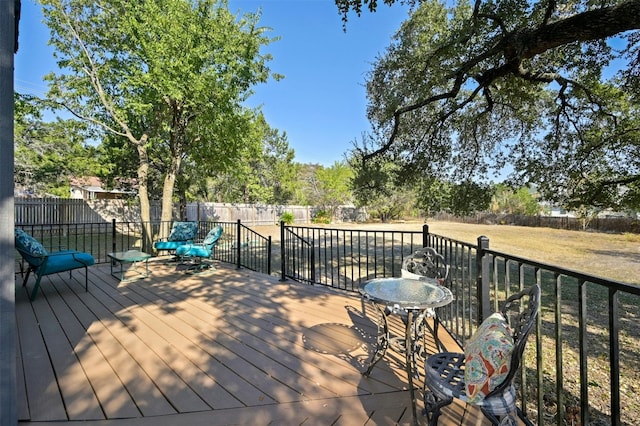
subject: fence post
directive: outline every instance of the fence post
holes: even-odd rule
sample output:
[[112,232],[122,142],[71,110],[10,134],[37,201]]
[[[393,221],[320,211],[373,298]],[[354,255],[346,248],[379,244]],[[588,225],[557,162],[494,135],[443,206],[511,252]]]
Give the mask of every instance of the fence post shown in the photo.
[[478,327],[484,319],[491,315],[490,288],[490,258],[485,254],[485,250],[489,249],[489,239],[485,236],[480,236],[477,240],[477,252],[476,256],[477,278],[478,319],[477,323]]
[[268,236],[267,254],[268,252],[267,261],[267,274],[271,276],[272,260],[272,255],[271,257],[272,249],[272,237]]
[[423,224],[422,241],[422,247],[429,247],[429,227],[427,223]]
[[116,220],[114,217],[112,220],[112,252],[116,252],[117,251],[116,236]]
[[239,218],[237,221],[236,237],[237,253],[237,269],[241,269],[241,254],[242,250],[241,243],[241,221]]
[[286,277],[285,274],[286,268],[285,264],[286,260],[285,253],[285,222],[280,220],[280,245],[281,257],[280,261],[281,265],[281,277],[280,281],[286,281]]

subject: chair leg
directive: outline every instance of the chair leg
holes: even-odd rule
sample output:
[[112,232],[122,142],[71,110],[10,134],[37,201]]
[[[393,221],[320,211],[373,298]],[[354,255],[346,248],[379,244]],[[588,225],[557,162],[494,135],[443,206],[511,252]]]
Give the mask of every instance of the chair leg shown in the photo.
[[494,426],[518,426],[518,418],[522,419],[526,425],[533,426],[532,424],[517,407],[514,407],[511,412],[505,415],[496,415],[489,411],[483,408],[482,409],[483,414],[491,421]]
[[28,279],[32,270],[33,269],[29,266],[27,269],[26,274],[24,277],[23,282],[23,287],[25,287],[28,281]]
[[526,415],[521,409],[516,407],[517,413],[519,418],[528,426],[534,426],[534,425],[529,419]]
[[40,283],[42,276],[37,276],[37,278],[33,289],[30,296],[30,301],[34,301],[37,293],[39,289]]
[[212,264],[203,261],[202,258],[196,258],[195,263],[188,268],[187,268],[186,272],[189,274],[196,275],[202,273],[211,269],[215,269]]
[[439,399],[432,391],[425,387],[424,392],[424,415],[426,415],[428,422],[429,426],[437,426],[440,413],[441,409],[446,406],[452,403],[453,398]]

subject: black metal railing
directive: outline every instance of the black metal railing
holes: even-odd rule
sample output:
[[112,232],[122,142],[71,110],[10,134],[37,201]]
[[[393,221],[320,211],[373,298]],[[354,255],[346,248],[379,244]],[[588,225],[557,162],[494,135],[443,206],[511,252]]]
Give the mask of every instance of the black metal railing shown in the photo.
[[419,231],[376,231],[294,226],[287,226],[281,223],[281,258],[282,278],[293,277],[302,282],[315,283],[352,291],[356,291],[360,283],[376,277],[393,276],[400,273],[402,258],[423,245],[423,233]]
[[[215,258],[224,262],[268,274],[279,254],[281,279],[293,279],[307,283],[324,285],[355,292],[363,282],[376,277],[399,276],[403,257],[424,246],[431,246],[443,254],[450,267],[448,284],[454,295],[454,302],[438,310],[438,318],[462,346],[472,334],[480,322],[511,294],[536,283],[542,288],[541,308],[534,340],[530,341],[523,359],[519,383],[521,406],[538,424],[578,424],[603,423],[615,425],[630,424],[634,412],[640,409],[636,397],[640,359],[637,355],[640,311],[640,286],[610,280],[492,250],[487,237],[479,237],[475,245],[430,233],[427,224],[420,231],[359,230],[281,225],[281,249],[272,253],[271,239],[262,236],[238,222],[200,222],[199,238],[203,238],[213,225],[223,225],[223,236],[215,251]],[[165,224],[155,222],[146,227],[138,222],[30,225],[22,227],[51,250],[65,248],[91,252],[99,263],[108,262],[106,253],[141,246],[146,228],[155,236]]]
[[281,248],[280,255],[281,275],[282,279],[291,278],[297,281],[313,284],[316,282],[316,268],[314,244],[313,241],[299,235],[293,230],[282,225],[280,229],[281,235]]
[[399,276],[403,257],[421,246],[431,246],[443,254],[450,266],[449,283],[455,302],[438,310],[438,317],[462,346],[484,319],[499,308],[499,303],[515,292],[538,282],[542,290],[541,309],[534,341],[530,342],[524,357],[519,382],[521,408],[540,425],[554,423],[558,425],[599,423],[616,425],[629,424],[633,412],[638,409],[635,393],[640,363],[637,353],[639,334],[637,330],[640,316],[640,286],[613,281],[491,250],[488,237],[479,237],[475,245],[429,233],[427,224],[421,231],[407,232],[281,226],[287,230],[282,233],[282,277],[354,291],[364,282],[374,277]]
[[[630,424],[630,415],[638,410],[635,392],[627,391],[636,388],[640,361],[637,356],[638,320],[640,313],[640,286],[615,281],[490,250],[487,245],[478,252],[484,261],[486,271],[482,286],[492,302],[489,308],[495,308],[498,301],[521,288],[538,283],[542,290],[541,308],[535,344],[528,347],[522,377],[522,389],[530,390],[529,395],[523,395],[523,404],[528,401],[529,412],[537,414],[538,424],[543,424],[545,415],[549,415],[548,401],[553,401],[555,423],[562,426],[570,419],[580,424],[603,423],[615,425]],[[527,376],[535,381],[531,386],[526,385]],[[595,405],[589,401],[599,401]]]
[[[146,242],[157,238],[161,229],[169,229],[172,223],[154,222],[146,225],[140,222],[113,222],[75,224],[57,224],[25,225],[20,227],[43,244],[47,250],[73,249],[93,254],[97,264],[110,262],[107,253],[137,248],[151,253],[153,249]],[[258,272],[271,274],[271,238],[258,234],[238,221],[236,222],[200,222],[196,240],[202,240],[213,226],[219,225],[223,227],[223,234],[213,254],[214,259]],[[147,239],[145,232],[150,232],[151,236]]]

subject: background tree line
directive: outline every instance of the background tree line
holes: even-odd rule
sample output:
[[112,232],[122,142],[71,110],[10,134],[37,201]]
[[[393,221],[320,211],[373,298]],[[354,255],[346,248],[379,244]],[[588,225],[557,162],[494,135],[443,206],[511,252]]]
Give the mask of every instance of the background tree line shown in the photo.
[[[269,128],[263,120],[262,142],[239,159],[236,167],[205,177],[189,172],[190,168],[177,179],[175,196],[185,201],[200,201],[240,203],[312,205],[319,206],[325,219],[330,221],[337,206],[352,204],[367,207],[372,216],[383,221],[423,216],[439,212],[446,212],[462,215],[473,212],[490,210],[497,213],[522,214],[537,214],[538,204],[534,194],[526,189],[514,191],[503,185],[470,186],[458,187],[440,182],[433,182],[427,193],[420,195],[424,187],[407,184],[403,187],[397,187],[390,180],[386,188],[368,188],[359,182],[348,162],[338,162],[328,167],[316,164],[303,164],[294,162],[294,152],[288,145],[286,134]],[[48,121],[42,119],[44,101],[16,93],[15,135],[16,157],[15,173],[16,186],[39,196],[51,195],[65,197],[70,196],[70,183],[76,177],[97,176],[110,188],[135,189],[136,169],[135,155],[131,146],[124,144],[117,138],[106,138],[100,143],[89,143],[91,136],[83,122],[75,119]],[[163,169],[152,162],[149,177],[150,199],[161,199]]]
[[[144,221],[150,199],[162,199],[164,221],[170,221],[173,203],[196,199],[232,202],[320,205],[330,218],[335,206],[352,202],[367,208],[381,219],[446,212],[462,215],[491,208],[533,213],[533,187],[538,198],[587,215],[608,208],[635,213],[640,208],[640,123],[638,110],[640,55],[640,0],[589,2],[518,2],[409,0],[413,10],[385,52],[377,57],[367,78],[368,117],[375,131],[354,142],[344,161],[330,166],[296,164],[285,132],[270,127],[259,109],[245,107],[255,85],[285,77],[269,71],[270,56],[261,54],[260,49],[273,41],[259,25],[259,12],[234,16],[225,0],[149,0],[133,3],[122,0],[41,0],[60,70],[46,77],[49,89],[45,100],[16,95],[16,184],[35,191],[64,195],[71,176],[96,174],[110,186],[137,191]],[[346,26],[349,12],[376,11],[377,1],[335,0]],[[71,118],[47,121],[42,118],[47,110],[66,111]],[[511,171],[502,186],[492,183],[506,169]]]

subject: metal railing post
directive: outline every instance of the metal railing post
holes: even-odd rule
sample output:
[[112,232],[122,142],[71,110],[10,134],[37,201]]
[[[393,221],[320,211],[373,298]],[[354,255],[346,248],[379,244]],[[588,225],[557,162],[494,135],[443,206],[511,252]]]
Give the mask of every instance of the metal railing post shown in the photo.
[[239,219],[237,220],[236,237],[236,245],[237,245],[236,249],[237,253],[236,252],[237,262],[237,269],[241,269],[241,254],[242,250],[241,243],[241,220]]
[[286,252],[285,247],[285,222],[280,220],[280,243],[281,259],[280,264],[281,262],[281,276],[280,281],[286,281],[285,270],[286,272],[286,264],[285,266],[286,261],[285,252]]
[[477,286],[478,314],[477,325],[479,326],[485,318],[491,315],[490,286],[490,261],[489,256],[485,254],[485,250],[489,250],[489,239],[485,236],[479,236],[477,242],[476,264],[477,268]]
[[112,252],[116,252],[117,251],[116,238],[116,218],[112,219]]
[[272,258],[271,254],[272,250],[272,237],[268,235],[267,250],[268,255],[267,258],[267,275],[271,275],[272,262]]
[[422,239],[422,247],[429,247],[429,227],[427,223],[423,224]]

